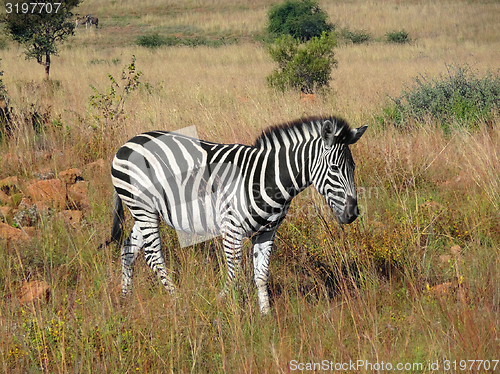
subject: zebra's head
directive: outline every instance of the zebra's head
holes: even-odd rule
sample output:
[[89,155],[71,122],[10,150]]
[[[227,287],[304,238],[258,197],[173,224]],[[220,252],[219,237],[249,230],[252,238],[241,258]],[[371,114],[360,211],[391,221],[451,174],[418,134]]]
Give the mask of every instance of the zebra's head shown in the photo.
[[348,224],[354,221],[358,215],[358,210],[356,194],[354,183],[354,176],[355,164],[348,146],[357,142],[366,130],[367,126],[363,126],[356,129],[351,129],[346,122],[341,119],[329,118],[322,121],[320,130],[321,138],[318,156],[315,163],[312,164],[311,174],[313,183],[318,192],[324,196],[328,204],[334,211],[340,224]]

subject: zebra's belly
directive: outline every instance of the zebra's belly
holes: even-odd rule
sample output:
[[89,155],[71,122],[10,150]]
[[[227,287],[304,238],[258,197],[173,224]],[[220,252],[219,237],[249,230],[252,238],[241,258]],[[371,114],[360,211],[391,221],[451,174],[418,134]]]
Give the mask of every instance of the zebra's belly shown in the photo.
[[219,209],[216,201],[213,201],[213,196],[207,195],[196,200],[188,201],[178,204],[173,207],[169,206],[157,207],[163,219],[168,225],[176,230],[181,246],[182,247],[189,246],[221,235],[222,220],[225,212]]

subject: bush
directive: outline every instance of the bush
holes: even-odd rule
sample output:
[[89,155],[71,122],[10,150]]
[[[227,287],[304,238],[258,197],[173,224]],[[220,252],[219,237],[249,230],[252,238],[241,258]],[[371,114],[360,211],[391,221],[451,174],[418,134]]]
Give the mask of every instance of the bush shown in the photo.
[[178,38],[168,38],[164,36],[162,36],[156,33],[157,34],[145,35],[139,36],[136,41],[136,43],[140,46],[151,48],[156,48],[167,45],[174,45],[179,44],[175,42],[177,42]]
[[233,44],[237,42],[237,38],[226,38],[222,37],[218,39],[210,39],[204,36],[198,36],[190,38],[181,38],[174,36],[164,36],[157,34],[147,35],[139,36],[136,41],[137,45],[150,48],[158,48],[164,46],[184,46],[195,47],[199,46],[218,47],[225,45]]
[[267,29],[269,35],[275,38],[285,35],[289,35],[303,42],[307,41],[314,37],[319,37],[325,32],[329,32],[333,30],[334,26],[327,22],[327,14],[319,8],[317,1],[311,0],[287,0],[282,4],[272,6],[268,14],[269,23]]
[[344,39],[350,41],[354,44],[360,44],[371,41],[371,36],[367,32],[363,30],[359,31],[352,31],[347,28],[343,28],[345,29],[342,29],[339,36]]
[[400,97],[391,99],[395,104],[384,110],[384,118],[389,120],[400,126],[407,124],[413,121],[422,122],[431,120],[438,123],[446,130],[451,122],[471,128],[476,126],[481,122],[491,121],[494,116],[500,114],[500,76],[489,72],[481,77],[467,66],[457,67],[448,66],[448,74],[431,80],[421,77],[414,78],[416,85],[403,91]]
[[95,93],[88,100],[90,111],[87,119],[82,122],[89,122],[89,126],[90,134],[83,144],[77,146],[77,150],[82,152],[80,157],[86,162],[91,162],[110,153],[115,145],[115,141],[123,132],[125,121],[128,117],[124,109],[125,103],[128,99],[131,93],[139,88],[143,84],[140,80],[142,72],[137,70],[136,63],[135,55],[131,58],[131,63],[126,65],[122,71],[121,79],[117,81],[111,74],[107,74],[110,84],[106,92],[101,92],[91,84],[90,86]]
[[403,28],[403,30],[397,31],[392,31],[385,34],[386,36],[386,41],[389,43],[397,43],[402,44],[410,42],[409,35]]
[[306,93],[311,93],[318,89],[328,86],[332,67],[336,66],[337,62],[334,57],[334,48],[337,43],[335,37],[324,32],[320,37],[314,37],[306,43],[302,44],[296,39],[289,35],[277,39],[275,43],[269,46],[269,52],[274,61],[278,62],[278,69],[273,72],[267,79],[270,86],[278,89],[284,91],[289,88],[297,88]]

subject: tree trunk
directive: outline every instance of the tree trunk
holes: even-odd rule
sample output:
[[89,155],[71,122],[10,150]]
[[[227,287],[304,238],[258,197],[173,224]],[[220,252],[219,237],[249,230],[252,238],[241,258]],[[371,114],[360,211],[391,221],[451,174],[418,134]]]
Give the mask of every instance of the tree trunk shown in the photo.
[[46,52],[45,65],[45,79],[47,80],[49,79],[50,65],[51,64],[50,59],[50,53],[48,52]]

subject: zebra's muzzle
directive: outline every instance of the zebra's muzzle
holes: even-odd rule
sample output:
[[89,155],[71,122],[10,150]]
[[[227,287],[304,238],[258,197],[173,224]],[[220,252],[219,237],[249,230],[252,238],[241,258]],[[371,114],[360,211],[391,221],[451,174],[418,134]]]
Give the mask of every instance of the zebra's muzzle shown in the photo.
[[356,220],[358,216],[359,212],[357,202],[357,200],[351,196],[347,196],[345,209],[343,213],[343,214],[338,217],[339,223],[344,224],[349,224]]

